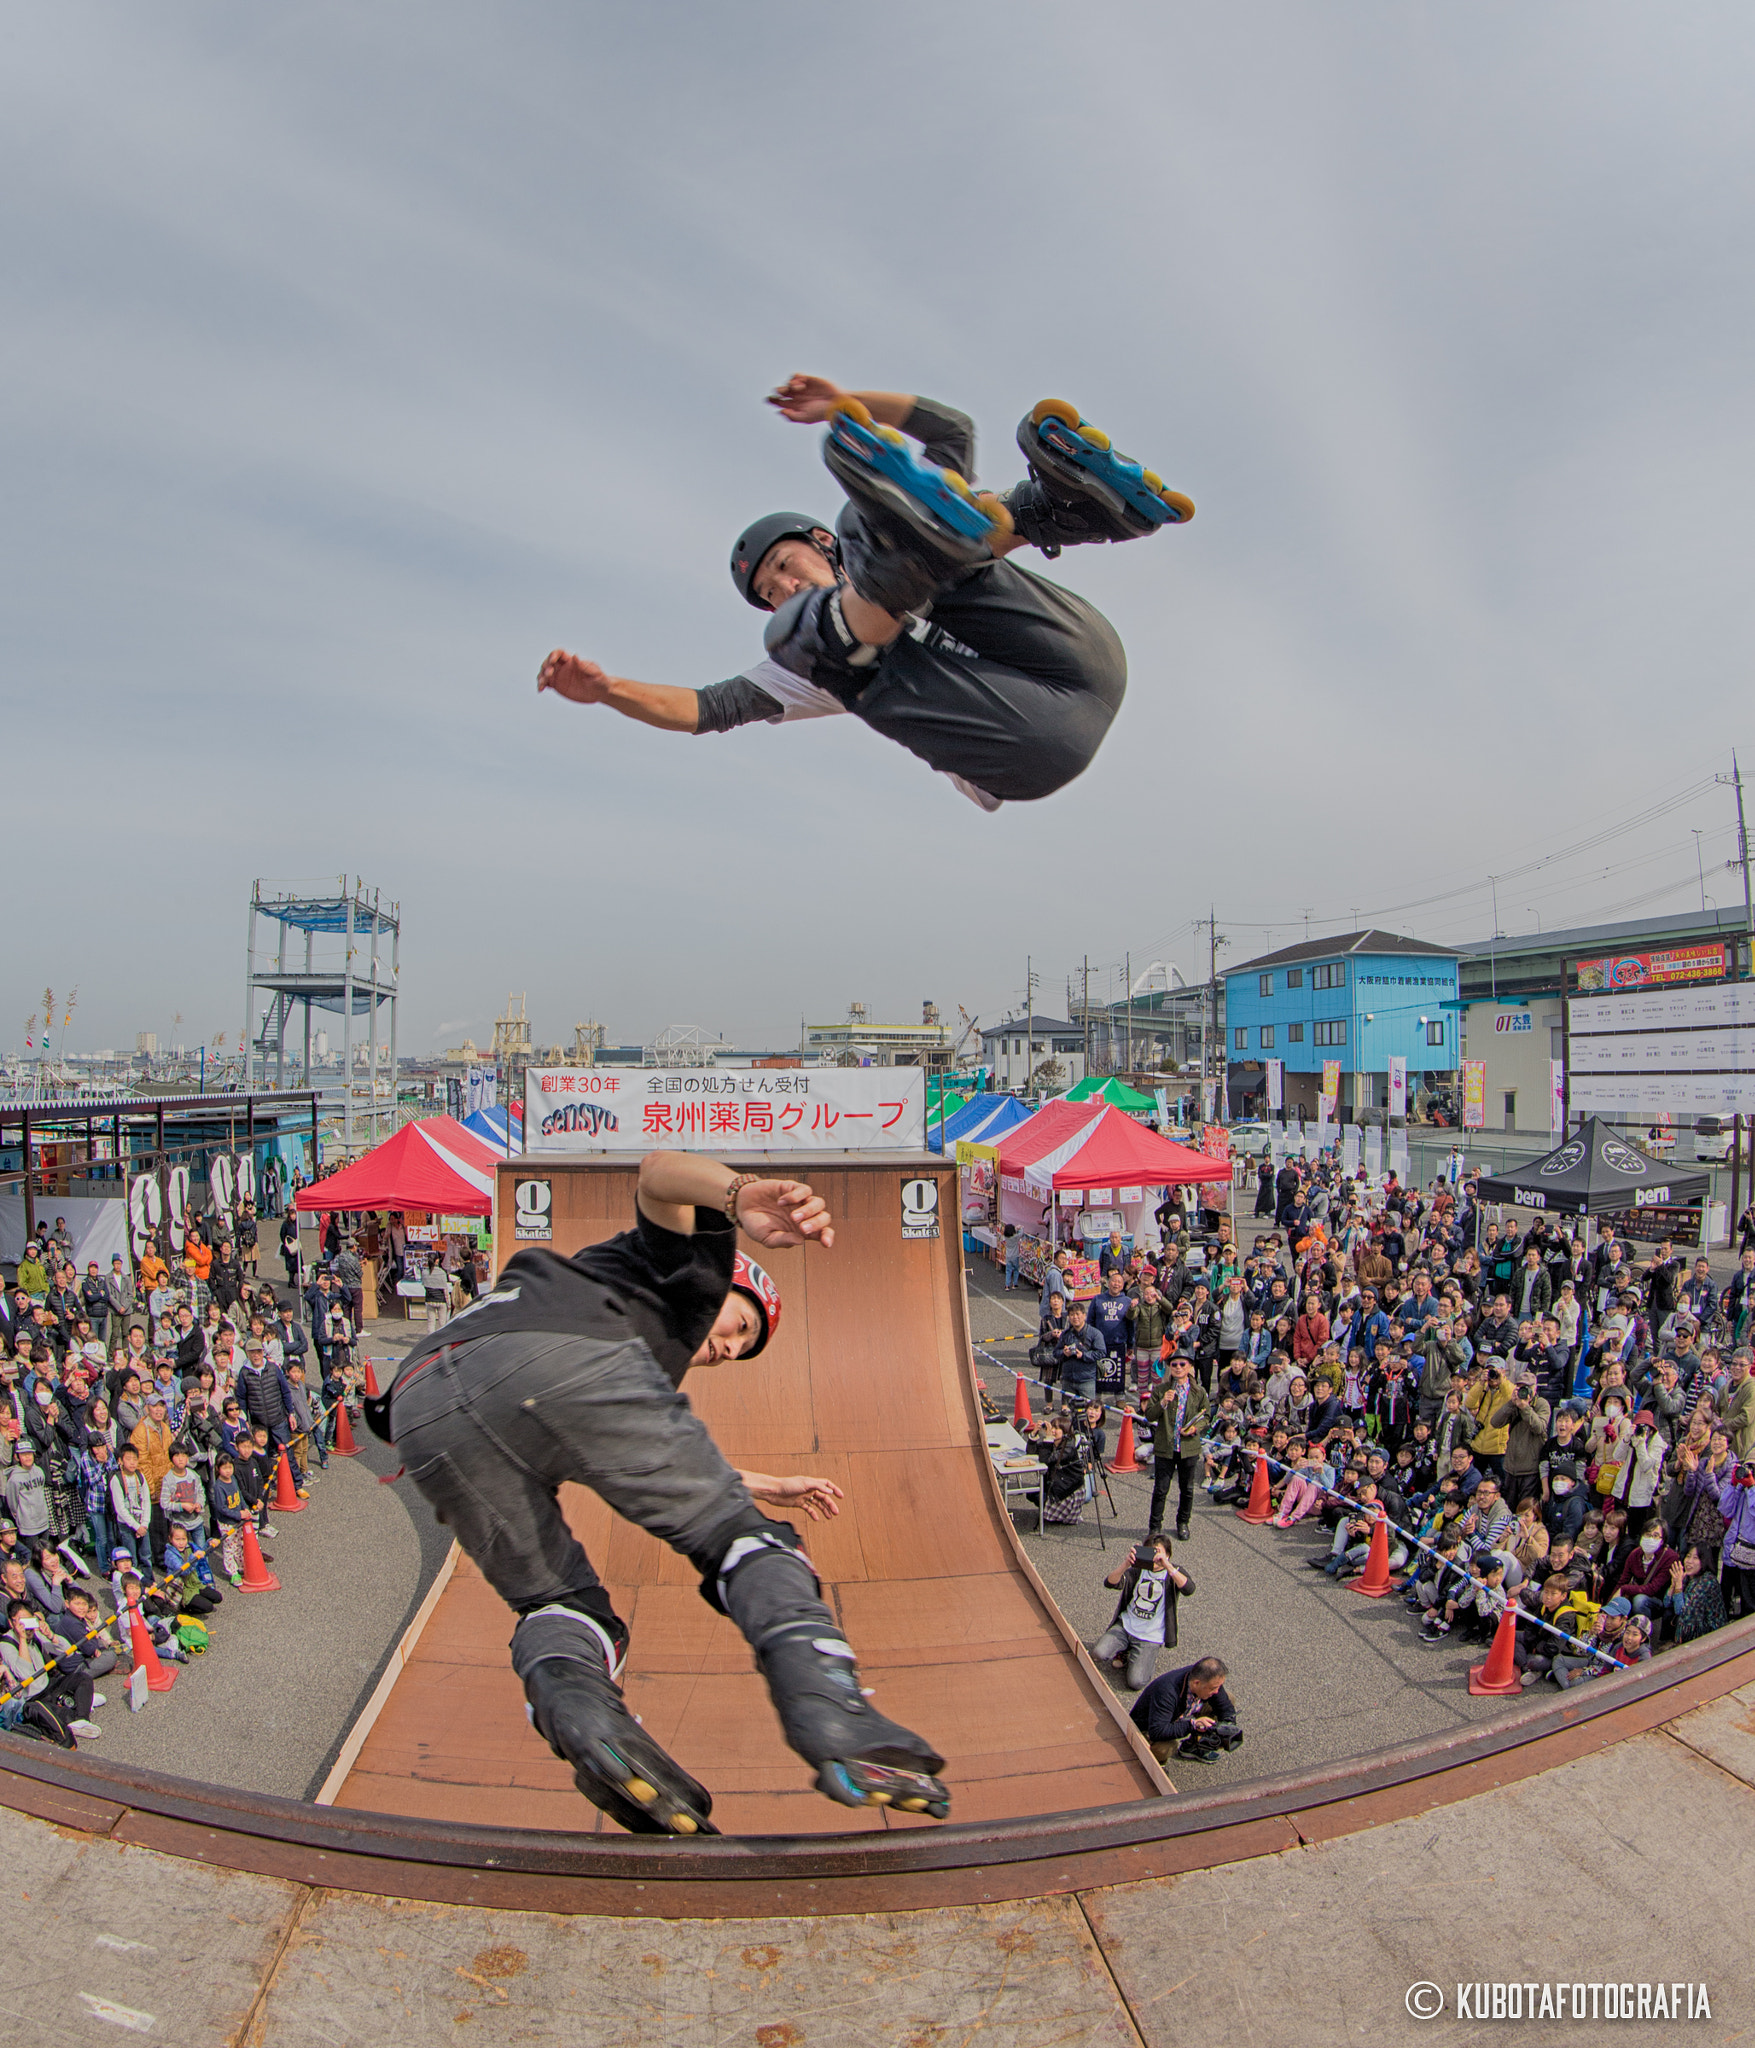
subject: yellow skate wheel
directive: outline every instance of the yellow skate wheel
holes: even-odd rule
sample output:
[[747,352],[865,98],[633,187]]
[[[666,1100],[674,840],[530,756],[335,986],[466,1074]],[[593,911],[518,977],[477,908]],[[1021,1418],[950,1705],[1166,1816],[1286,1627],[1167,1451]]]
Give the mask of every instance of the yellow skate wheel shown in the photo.
[[1158,493],[1162,500],[1172,511],[1178,523],[1186,523],[1194,518],[1195,508],[1193,501],[1186,495],[1168,488],[1161,488]]
[[866,1794],[866,1804],[874,1806],[885,1806],[891,1804],[893,1795],[887,1791],[873,1790]]
[[1154,492],[1161,492],[1163,488],[1162,479],[1154,472],[1149,469],[1142,469],[1142,481],[1148,489]]
[[966,498],[974,498],[972,488],[960,473],[947,468],[941,472],[942,480],[951,490]]
[[1049,417],[1057,418],[1070,428],[1077,430],[1082,418],[1077,407],[1068,402],[1055,399],[1046,399],[1039,402],[1032,408],[1031,417],[1033,424],[1039,426]]
[[974,503],[989,516],[994,528],[994,538],[1009,536],[1015,531],[1014,522],[1009,509],[995,493],[984,491],[974,494]]
[[656,1789],[645,1781],[635,1778],[629,1778],[623,1788],[627,1794],[641,1804],[649,1805],[656,1801],[658,1795]]
[[905,446],[907,437],[898,429],[888,426],[879,426],[874,429],[879,438],[894,446]]
[[1101,451],[1108,451],[1111,445],[1110,438],[1103,430],[1084,423],[1078,429],[1081,438],[1089,445]]
[[832,408],[832,415],[844,416],[856,424],[869,427],[872,423],[872,416],[862,401],[849,396],[838,400]]
[[698,1825],[692,1816],[681,1810],[671,1816],[669,1824],[672,1831],[680,1834],[691,1835],[698,1832]]
[[921,1797],[911,1797],[898,1802],[900,1810],[910,1812],[921,1812],[927,1809],[928,1803],[926,1799]]

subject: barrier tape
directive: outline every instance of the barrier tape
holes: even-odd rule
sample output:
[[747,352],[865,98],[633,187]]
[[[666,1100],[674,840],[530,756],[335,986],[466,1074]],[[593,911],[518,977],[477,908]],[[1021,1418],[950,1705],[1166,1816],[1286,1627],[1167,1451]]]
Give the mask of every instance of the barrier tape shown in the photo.
[[[1542,1620],[1538,1614],[1519,1604],[1519,1621],[1526,1621],[1570,1645],[1574,1654],[1587,1654],[1598,1658],[1616,1670],[1628,1668],[1612,1655]],[[976,1354],[997,1370],[1053,1393],[1054,1386],[1035,1375],[1022,1373],[996,1359],[983,1347],[974,1347]],[[1319,1491],[1360,1514],[1381,1514],[1380,1506],[1361,1502],[1335,1487],[1316,1482]],[[1389,1529],[1429,1557],[1437,1559],[1437,1547],[1384,1517]],[[1245,1458],[1265,1458],[1271,1470],[1294,1474],[1297,1469],[1271,1457],[1268,1452],[1240,1443],[1235,1447]],[[1138,1410],[1121,1410],[1104,1403],[1105,1416],[1132,1413],[1138,1421]],[[1200,1439],[1203,1452],[1221,1440],[1215,1436]]]

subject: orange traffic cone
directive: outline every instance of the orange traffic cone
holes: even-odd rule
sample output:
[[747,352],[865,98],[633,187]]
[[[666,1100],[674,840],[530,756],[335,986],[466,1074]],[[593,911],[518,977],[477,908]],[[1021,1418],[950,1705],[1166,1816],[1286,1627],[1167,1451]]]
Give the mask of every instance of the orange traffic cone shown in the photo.
[[365,1384],[365,1393],[368,1398],[375,1399],[380,1398],[380,1392],[371,1358],[367,1356],[364,1360]]
[[139,1608],[131,1604],[129,1611],[131,1654],[134,1668],[146,1670],[149,1691],[166,1692],[174,1686],[176,1674],[162,1663],[157,1655]]
[[1469,1670],[1468,1691],[1475,1696],[1517,1694],[1522,1691],[1522,1679],[1515,1662],[1516,1610],[1509,1604],[1502,1614],[1486,1662]]
[[268,1571],[263,1559],[255,1526],[250,1520],[242,1522],[241,1531],[244,1559],[244,1569],[239,1590],[246,1592],[264,1592],[282,1589],[278,1577]]
[[1389,1570],[1388,1520],[1380,1513],[1374,1520],[1368,1556],[1364,1573],[1350,1584],[1353,1591],[1373,1598],[1383,1597],[1392,1589]]
[[1250,1496],[1246,1507],[1236,1512],[1238,1518],[1254,1524],[1263,1524],[1272,1520],[1274,1511],[1270,1499],[1271,1482],[1268,1455],[1264,1449],[1256,1453]]
[[1119,1475],[1144,1472],[1147,1468],[1137,1460],[1133,1415],[1130,1410],[1123,1414],[1116,1456],[1107,1468],[1111,1473]]
[[1022,1375],[1017,1375],[1013,1415],[1012,1420],[1013,1426],[1022,1429],[1033,1421],[1026,1381]]
[[294,1481],[287,1449],[283,1446],[280,1453],[276,1474],[276,1494],[271,1506],[273,1514],[302,1512],[307,1503],[299,1498]]
[[336,1427],[335,1441],[331,1447],[334,1456],[351,1457],[359,1454],[359,1448],[354,1439],[345,1400],[338,1401],[335,1411]]

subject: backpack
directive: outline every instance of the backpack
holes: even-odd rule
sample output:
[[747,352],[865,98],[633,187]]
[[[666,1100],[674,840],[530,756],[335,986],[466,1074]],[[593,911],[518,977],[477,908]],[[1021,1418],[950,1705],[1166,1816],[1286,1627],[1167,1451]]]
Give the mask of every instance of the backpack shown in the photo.
[[205,1652],[209,1644],[209,1632],[203,1620],[190,1614],[179,1614],[175,1632],[177,1639],[184,1651],[191,1655],[198,1655]]

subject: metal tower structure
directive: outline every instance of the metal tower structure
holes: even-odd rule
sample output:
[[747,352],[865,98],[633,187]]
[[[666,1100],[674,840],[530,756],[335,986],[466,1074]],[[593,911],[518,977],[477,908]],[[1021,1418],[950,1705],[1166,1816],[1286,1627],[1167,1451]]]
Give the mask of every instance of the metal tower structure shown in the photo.
[[[245,1022],[244,1092],[251,1090],[258,1063],[265,1082],[272,1056],[277,1090],[286,1086],[286,1027],[294,1004],[303,1006],[302,1086],[311,1087],[312,1010],[340,1015],[342,1022],[343,1145],[353,1146],[355,1104],[354,1063],[355,1018],[366,1016],[367,1076],[364,1107],[373,1142],[378,1141],[380,1116],[378,1015],[381,1004],[389,1003],[389,1089],[385,1105],[395,1125],[400,905],[383,902],[380,892],[345,874],[315,886],[258,879],[253,883],[249,914]],[[271,963],[258,965],[258,922],[266,918],[275,929]],[[289,961],[289,937],[303,935],[303,959]],[[386,936],[391,944],[387,971],[379,947]],[[259,1000],[265,991],[270,999],[264,1011]]]

